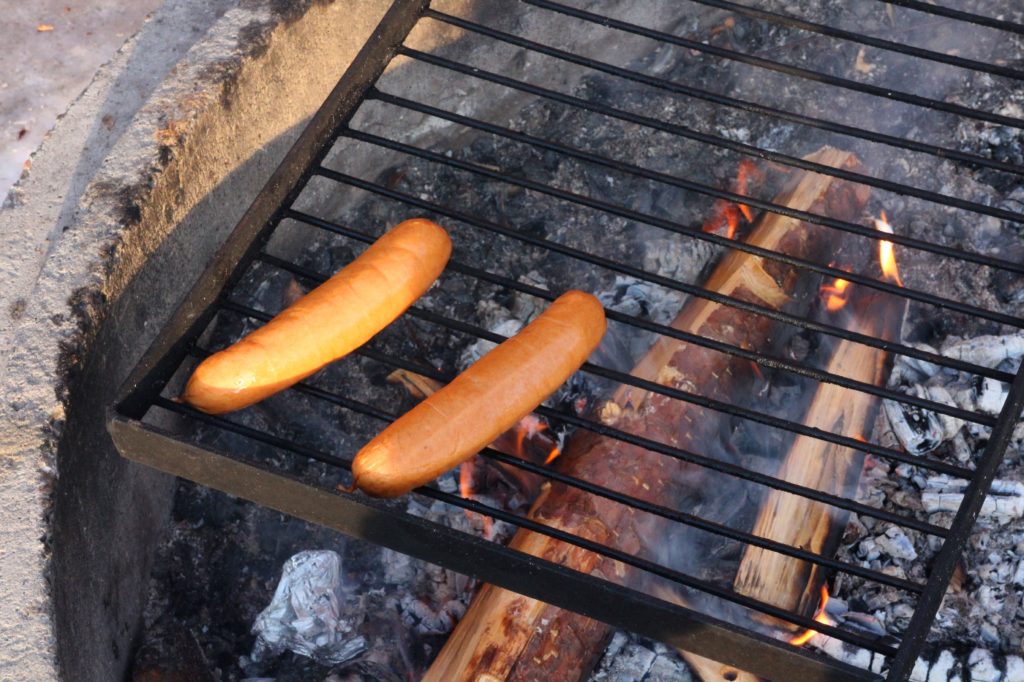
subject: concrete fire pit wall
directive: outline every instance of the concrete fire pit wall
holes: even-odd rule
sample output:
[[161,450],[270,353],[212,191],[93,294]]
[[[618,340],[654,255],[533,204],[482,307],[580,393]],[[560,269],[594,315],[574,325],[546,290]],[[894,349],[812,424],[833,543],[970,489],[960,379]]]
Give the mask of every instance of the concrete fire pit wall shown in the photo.
[[371,32],[390,3],[385,0],[287,1],[279,0],[169,0],[137,37],[131,39],[71,108],[33,160],[33,169],[12,192],[0,218],[0,468],[0,680],[115,680],[124,677],[138,632],[154,547],[168,518],[173,479],[119,459],[104,431],[104,412],[117,388]]

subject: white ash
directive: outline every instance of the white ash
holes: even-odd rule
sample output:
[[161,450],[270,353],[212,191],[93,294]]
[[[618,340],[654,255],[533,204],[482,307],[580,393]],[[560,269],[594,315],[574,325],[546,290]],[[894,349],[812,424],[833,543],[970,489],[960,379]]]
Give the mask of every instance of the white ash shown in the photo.
[[[979,647],[959,656],[949,649],[941,650],[929,657],[919,657],[915,662],[910,678],[911,682],[924,682],[961,680],[965,682],[1017,682],[1024,679],[1024,659],[1017,655],[995,656],[989,650]],[[809,646],[847,664],[878,673],[886,673],[886,658],[821,633],[815,633],[808,642]],[[848,611],[847,606],[842,600],[832,599],[825,609],[831,623],[849,629],[858,622],[878,621],[869,615]],[[876,629],[867,629],[864,634],[878,633]]]
[[[990,378],[978,377],[939,366],[926,361],[900,356],[895,362],[889,381],[890,388],[896,388],[909,395],[989,415],[999,415],[1008,394],[1008,385]],[[912,454],[923,455],[936,450],[944,443],[956,439],[966,423],[959,419],[891,400],[884,400],[883,405],[894,434],[904,448]],[[917,348],[981,366],[1011,372],[1016,371],[1024,354],[1024,333],[1003,335],[987,335],[966,339],[950,336],[938,350],[918,343]],[[974,436],[987,437],[988,429],[971,424],[969,430]],[[964,448],[959,446],[957,456],[958,461],[964,456]]]
[[[992,484],[989,493],[983,503],[980,513],[981,517],[990,517],[1001,525],[1024,516],[1024,483],[1006,480],[995,480]],[[928,513],[941,512],[955,512],[963,501],[968,485],[968,481],[943,475],[936,475],[929,478],[921,495],[921,500],[924,508]]]
[[697,680],[675,650],[660,643],[644,639],[628,633],[616,631],[605,651],[604,655],[587,682],[696,682]]
[[[961,567],[936,617],[922,660],[918,664],[912,680],[1024,680],[1020,673],[1024,664],[1016,655],[1020,651],[1024,632],[1024,559],[1024,483],[1020,480],[1019,459],[1012,450],[993,484],[964,553]],[[858,501],[906,514],[940,526],[948,526],[966,491],[968,482],[907,464],[890,465],[868,458],[857,496]],[[941,539],[864,516],[851,515],[839,552],[840,559],[895,576],[921,581],[928,577],[924,570],[941,545]],[[852,604],[865,616],[848,615],[842,623],[846,629],[875,621],[891,637],[898,638],[913,615],[914,601],[901,591],[840,574],[833,588],[835,600]],[[946,452],[966,461],[975,458],[983,443],[964,428],[945,444]],[[815,637],[823,650],[849,663],[871,665],[857,649]],[[876,421],[876,443],[891,444],[887,418]],[[1002,353],[988,355],[1005,363]],[[969,451],[966,457],[956,454],[961,448]],[[987,343],[974,348],[992,348]]]

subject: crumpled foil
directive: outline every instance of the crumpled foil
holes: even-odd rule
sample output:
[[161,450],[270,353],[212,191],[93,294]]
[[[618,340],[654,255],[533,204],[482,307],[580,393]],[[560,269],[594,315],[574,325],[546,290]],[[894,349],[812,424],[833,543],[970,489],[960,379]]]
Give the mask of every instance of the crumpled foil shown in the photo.
[[367,648],[366,639],[353,633],[355,624],[344,618],[338,605],[343,602],[341,579],[341,559],[336,552],[328,550],[301,551],[287,560],[283,567],[282,576],[270,605],[257,616],[252,631],[258,636],[251,655],[253,662],[263,661],[290,650],[325,665],[337,665],[353,658]]

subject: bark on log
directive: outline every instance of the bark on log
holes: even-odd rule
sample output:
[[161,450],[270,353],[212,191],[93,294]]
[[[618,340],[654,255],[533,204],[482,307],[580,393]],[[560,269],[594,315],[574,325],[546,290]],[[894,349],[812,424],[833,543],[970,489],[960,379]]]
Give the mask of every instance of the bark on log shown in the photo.
[[[809,616],[815,611],[825,576],[821,566],[753,546],[747,546],[733,585],[736,591],[782,608]],[[848,512],[819,502],[772,489],[762,504],[753,534],[824,555],[832,554],[848,519]],[[835,444],[805,436],[798,436],[785,457],[776,477],[793,483],[837,495],[850,496],[855,492],[865,461],[863,453]],[[804,421],[806,425],[853,438],[863,438],[871,429],[880,401],[873,395],[823,383],[817,389]],[[896,339],[906,303],[893,295],[855,288],[848,307],[853,307],[850,330],[889,340]],[[880,349],[845,340],[838,343],[827,368],[828,372],[880,386],[888,353]]]
[[[553,679],[574,681],[587,675],[599,658],[611,629],[605,624],[490,585],[483,586],[424,679],[432,682]],[[674,507],[694,490],[702,473],[697,467],[629,444],[583,432],[574,437],[556,465],[564,472],[650,502]],[[645,555],[644,539],[655,544],[665,520],[561,484],[545,485],[530,514],[540,522],[635,555]],[[599,414],[601,419],[617,428],[685,449],[715,435],[721,426],[717,419],[693,419],[699,409],[691,404],[623,385]],[[727,401],[741,374],[750,370],[749,362],[662,336],[633,370],[634,376]],[[797,272],[787,265],[737,251],[727,253],[704,285],[707,289],[778,310],[796,288]],[[689,300],[672,324],[676,328],[745,348],[763,347],[773,328],[772,320],[702,299]],[[777,201],[793,208],[857,218],[867,198],[868,189],[811,173],[797,174]],[[515,549],[613,581],[629,583],[634,577],[623,564],[535,533],[520,530],[510,544]],[[772,214],[762,218],[746,242],[801,258],[813,258],[820,253],[824,231],[791,218]],[[858,163],[853,155],[825,147],[807,158],[836,167],[851,167]]]

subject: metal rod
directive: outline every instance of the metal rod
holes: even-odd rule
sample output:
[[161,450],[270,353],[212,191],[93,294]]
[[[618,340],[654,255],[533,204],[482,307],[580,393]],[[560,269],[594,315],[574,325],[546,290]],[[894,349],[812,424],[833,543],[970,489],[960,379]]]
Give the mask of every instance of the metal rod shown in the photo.
[[903,7],[924,13],[951,18],[965,22],[988,27],[1017,34],[1024,35],[1024,25],[995,18],[954,9],[946,6],[932,4],[918,0],[879,0],[889,4]]
[[904,633],[899,652],[891,662],[889,679],[895,682],[906,682],[912,672],[917,655],[927,636],[951,578],[975,523],[983,503],[1010,441],[1024,402],[1024,367],[1022,367],[1011,387],[998,421],[989,438],[974,477],[966,490],[949,530],[949,534],[933,561],[927,586]]
[[[671,129],[674,134],[715,145],[737,153],[769,160],[783,165],[832,176],[886,190],[894,194],[906,196],[1014,222],[1024,222],[1024,214],[958,198],[913,186],[842,168],[821,164],[717,135],[697,132],[683,125],[663,124],[651,128],[664,130]],[[400,53],[444,68],[469,74],[478,78],[521,90],[541,93],[546,97],[563,101],[573,100],[580,108],[600,112],[595,103],[569,95],[558,96],[557,92],[463,64],[463,63],[403,46]],[[451,24],[469,30],[475,30],[495,38],[500,36],[512,43],[572,62],[587,62],[588,67],[649,84],[656,85],[665,81],[609,65],[554,48],[506,34],[454,17]],[[1017,270],[1019,264],[1007,260],[1007,269]],[[633,116],[649,122],[658,120],[645,117]],[[433,18],[438,12],[427,12]]]
[[894,89],[878,86],[791,65],[688,39],[661,31],[614,19],[548,0],[519,0],[524,3],[621,31],[698,51],[718,57],[803,79],[923,108],[1014,128],[1024,128],[1024,119],[1002,115]]
[[[694,577],[632,554],[598,543],[546,524],[427,486],[423,486],[412,491],[456,507],[478,513],[579,547],[679,584],[773,617],[803,628],[811,628],[862,648],[887,656],[894,655],[896,648],[871,638],[828,625]],[[153,403],[157,407],[193,418],[257,441],[350,471],[351,463],[337,456],[221,417],[205,414],[185,404],[158,397]],[[355,402],[338,396],[339,402],[350,403]]]
[[[879,397],[911,405],[973,423],[991,426],[995,424],[995,418],[986,414],[978,413],[890,389],[829,372],[775,358],[760,351],[743,349],[733,345],[606,308],[605,314],[608,319],[640,329],[748,360],[762,366]],[[555,293],[451,259],[446,267],[450,270],[549,301],[558,297]],[[323,281],[324,275],[296,267],[288,261],[263,253],[260,259],[292,272]],[[336,233],[327,221],[298,218],[299,212],[292,212],[293,217],[307,223]],[[366,243],[373,241],[372,236],[364,234],[360,240]]]
[[[345,174],[336,174],[344,183],[389,199],[416,207],[480,229],[500,234],[527,244],[678,291],[762,316],[797,327],[881,349],[891,353],[915,358],[960,371],[991,378],[1007,383],[1014,378],[1012,374],[951,358],[903,344],[855,332],[830,324],[809,320],[659,275],[518,230],[390,188]],[[368,243],[371,238],[366,234],[337,223],[294,209],[287,209],[285,217]]]
[[[834,559],[729,527],[698,516],[653,503],[559,472],[553,468],[541,465],[486,447],[479,454],[487,458],[631,507],[719,536],[817,564],[917,595],[924,587],[920,583]],[[304,381],[292,386],[296,391],[390,423],[400,416],[378,408],[368,403],[325,390]],[[409,370],[446,383],[454,377],[425,367],[408,366]],[[396,358],[382,355],[374,351],[363,356],[390,367],[397,367]],[[192,353],[199,357],[209,356],[210,351],[195,346]],[[348,471],[351,467],[347,460],[340,460],[337,464]]]
[[[581,367],[582,371],[667,397],[680,400],[722,413],[741,417],[757,423],[837,444],[859,451],[962,478],[969,478],[974,474],[971,470],[931,458],[925,458],[857,439],[844,436],[764,413],[706,397],[697,393],[686,391],[643,379],[627,373],[594,365],[588,362]],[[466,323],[417,306],[408,308],[408,314],[443,327],[496,343],[501,343],[508,338],[478,326]],[[262,254],[259,259],[269,264],[319,283],[325,280],[324,276],[270,255]],[[224,302],[231,305],[241,305],[234,302]]]
[[[349,129],[345,135],[355,139],[456,168],[535,191],[572,203],[631,220],[662,228],[672,232],[749,253],[835,278],[839,278],[895,295],[1024,329],[1024,319],[937,296],[923,291],[902,287],[895,284],[769,250],[679,223],[636,211],[626,207],[517,177],[482,166],[357,130]],[[333,169],[322,166],[317,169],[318,174],[337,179]],[[891,241],[902,241],[898,236]]]
[[[451,24],[472,32],[595,70],[660,89],[721,105],[855,138],[953,160],[973,166],[977,166],[1024,176],[1024,167],[945,147],[838,123],[720,94],[668,80],[650,76],[595,60],[583,57],[454,16],[432,11],[431,18]],[[404,55],[417,51],[403,48]]]
[[[541,406],[534,412],[550,420],[564,422],[600,435],[612,438],[732,476],[860,514],[884,520],[943,538],[948,531],[943,527],[853,501],[847,498],[822,492],[816,489],[794,484],[735,465],[623,431],[592,420]],[[435,369],[379,353],[371,348],[364,347],[355,352],[386,365],[407,370],[446,382],[452,378]],[[217,304],[223,309],[264,321],[272,317],[267,313],[233,301],[224,301]],[[439,325],[423,310],[411,308],[407,314]],[[854,441],[857,450],[884,449],[861,441]],[[927,469],[934,462],[918,463]],[[944,469],[950,465],[934,461]],[[963,469],[969,479],[972,472]],[[461,323],[452,327],[457,329]]]
[[[969,260],[990,267],[1006,269],[1004,265],[1019,269],[1024,274],[1024,265],[911,237],[892,239],[890,234],[858,224],[752,197],[614,159],[469,117],[464,116],[401,97],[375,90],[367,94],[368,99],[375,98],[383,102],[422,113],[501,137],[530,145],[615,170],[734,203],[748,205],[769,212],[794,218],[880,241],[894,241],[911,248],[963,260]],[[1006,214],[1003,219],[1024,223],[1024,214],[997,209],[973,202],[966,202],[943,195],[882,180],[822,164],[789,157],[791,161],[788,165],[846,180],[915,196],[940,205],[952,206],[980,214],[992,215],[993,211]]]
[[843,40],[953,66],[1019,80],[1024,80],[1024,72],[1013,68],[931,50],[813,22],[794,16],[739,4],[728,0],[690,0],[695,3],[725,10],[735,14]]

